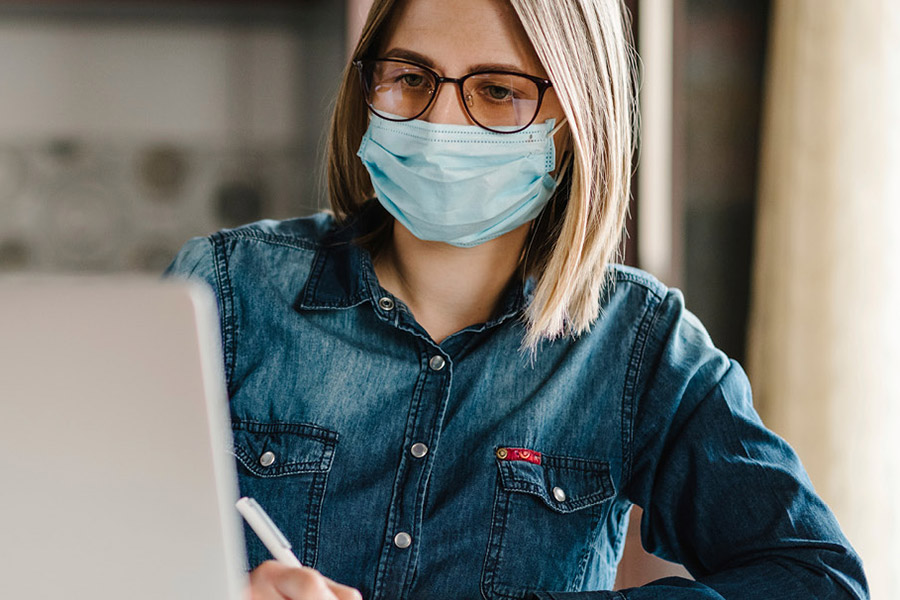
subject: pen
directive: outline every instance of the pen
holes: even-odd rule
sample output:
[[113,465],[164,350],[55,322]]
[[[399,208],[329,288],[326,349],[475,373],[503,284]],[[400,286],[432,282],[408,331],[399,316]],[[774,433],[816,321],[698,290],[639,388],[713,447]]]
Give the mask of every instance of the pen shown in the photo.
[[260,505],[252,497],[243,497],[236,502],[235,506],[259,538],[277,561],[287,566],[302,567],[303,565],[291,550],[291,544]]

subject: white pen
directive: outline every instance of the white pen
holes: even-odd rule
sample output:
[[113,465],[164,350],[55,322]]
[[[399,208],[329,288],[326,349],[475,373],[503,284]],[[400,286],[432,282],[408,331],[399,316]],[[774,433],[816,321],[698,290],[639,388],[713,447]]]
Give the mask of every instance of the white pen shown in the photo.
[[302,567],[303,565],[291,550],[291,544],[260,505],[252,497],[243,497],[237,501],[235,506],[259,538],[277,561],[287,566]]

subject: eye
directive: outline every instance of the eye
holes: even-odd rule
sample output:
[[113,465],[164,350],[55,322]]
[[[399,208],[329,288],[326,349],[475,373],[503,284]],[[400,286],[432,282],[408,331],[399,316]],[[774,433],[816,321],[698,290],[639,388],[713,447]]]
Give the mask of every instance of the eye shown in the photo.
[[404,85],[408,87],[419,87],[425,83],[425,78],[422,74],[416,73],[408,73],[399,77],[400,82]]
[[508,100],[514,96],[514,91],[507,87],[496,85],[489,85],[484,88],[484,92],[491,100],[500,101]]

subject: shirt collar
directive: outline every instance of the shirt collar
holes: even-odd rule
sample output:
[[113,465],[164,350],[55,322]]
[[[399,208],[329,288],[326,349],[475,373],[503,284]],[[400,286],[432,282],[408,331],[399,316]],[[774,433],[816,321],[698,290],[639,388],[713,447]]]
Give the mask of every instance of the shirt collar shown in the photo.
[[[300,310],[347,309],[369,301],[377,307],[377,300],[388,293],[378,283],[370,253],[354,241],[373,230],[379,216],[377,201],[370,201],[357,216],[343,226],[337,226],[323,237],[303,289],[296,298],[294,308]],[[523,281],[516,281],[506,290],[496,316],[476,329],[492,327],[521,313],[533,294],[534,282],[531,277]]]
[[337,225],[321,239],[306,282],[295,302],[295,309],[338,309],[356,306],[371,299],[370,278],[366,273],[371,270],[371,279],[374,279],[374,269],[368,252],[356,244],[356,240],[372,227],[367,214],[373,211],[364,209],[360,215],[344,225]]

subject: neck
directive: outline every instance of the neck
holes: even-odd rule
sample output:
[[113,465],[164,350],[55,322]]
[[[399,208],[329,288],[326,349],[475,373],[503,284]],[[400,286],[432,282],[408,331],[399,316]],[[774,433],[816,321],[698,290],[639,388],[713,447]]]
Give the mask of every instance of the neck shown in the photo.
[[391,243],[375,259],[375,270],[381,285],[409,307],[417,321],[437,343],[463,328],[489,320],[496,310],[504,291],[517,271],[520,256],[528,234],[528,224],[493,240],[471,248],[459,248],[445,243],[424,241],[417,238],[395,221]]

